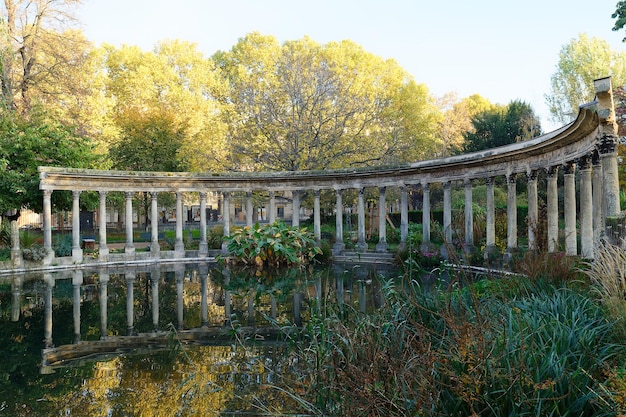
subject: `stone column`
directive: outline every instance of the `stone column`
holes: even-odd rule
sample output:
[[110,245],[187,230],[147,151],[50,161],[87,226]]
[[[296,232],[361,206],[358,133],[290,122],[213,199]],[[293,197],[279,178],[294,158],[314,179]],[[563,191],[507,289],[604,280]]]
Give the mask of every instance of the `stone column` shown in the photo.
[[575,175],[575,162],[568,162],[564,164],[564,197],[565,243],[565,249],[566,255],[574,256],[577,255],[576,213]]
[[537,235],[536,233],[538,229],[538,200],[537,177],[537,170],[530,170],[527,173],[528,186],[527,184],[528,206],[528,215],[527,219],[528,231],[528,244],[529,250],[534,251],[537,249]]
[[581,239],[581,257],[589,259],[594,259],[593,213],[593,201],[592,184],[591,161],[591,155],[581,157],[578,161],[579,167],[579,177],[580,185],[579,189],[580,195],[580,211],[579,215]]
[[185,249],[183,239],[183,211],[182,192],[176,192],[176,220],[175,243],[175,257],[184,257]]
[[53,329],[53,319],[52,315],[53,311],[53,302],[52,291],[55,284],[55,280],[51,273],[44,273],[43,276],[44,283],[46,284],[45,288],[44,297],[44,348],[50,348],[54,347],[52,335]]
[[273,191],[269,191],[269,199],[268,218],[268,222],[271,224],[275,222],[276,221],[276,217],[275,192]]
[[130,255],[134,255],[135,251],[133,240],[133,219],[132,196],[132,192],[125,192],[125,229],[126,233],[125,254]]
[[107,191],[99,191],[99,248],[98,246],[99,260],[103,262],[108,260],[109,253],[109,249],[107,245],[107,218],[106,201]]
[[252,192],[247,190],[246,195],[246,226],[251,227],[253,226],[253,211]]
[[200,202],[200,232],[199,255],[200,257],[204,257],[208,255],[207,229],[206,203],[207,199],[207,192],[199,192]]
[[445,243],[450,244],[452,241],[452,233],[451,200],[451,181],[443,182],[443,211],[444,209],[443,218],[443,225],[444,229]]
[[81,318],[81,286],[83,283],[83,271],[79,269],[72,272],[73,305],[73,312],[74,334],[74,343],[80,342],[81,338],[80,326]]
[[158,225],[159,221],[158,210],[158,202],[157,200],[158,196],[158,192],[150,192],[151,202],[151,241],[150,246],[151,256],[154,258],[160,258],[160,247],[158,239]]
[[321,240],[321,225],[320,202],[320,189],[315,189],[314,192],[314,236],[318,244]]
[[558,166],[553,166],[546,169],[547,181],[547,238],[548,252],[552,253],[558,251],[559,238],[558,213],[559,215],[558,204]]
[[365,190],[362,186],[358,190],[358,195],[357,216],[358,220],[357,237],[357,241],[356,248],[358,252],[363,252],[367,250],[367,244],[365,240],[365,195],[364,197]]
[[470,179],[464,179],[464,188],[465,200],[464,205],[465,231],[464,252],[468,253],[472,252],[474,248],[473,225],[473,210],[472,187],[472,183]]
[[603,205],[604,201],[603,194],[603,176],[602,167],[599,154],[597,150],[592,152],[592,158],[593,170],[592,172],[593,216],[594,242],[597,242],[605,233],[605,225]]
[[52,190],[43,190],[43,243],[46,254],[46,259],[44,260],[44,264],[50,264],[54,258],[54,253],[52,249],[52,227],[51,200]]
[[127,271],[125,276],[127,291],[126,309],[127,317],[127,335],[129,336],[134,335],[134,289],[135,271]]
[[422,210],[422,223],[423,245],[425,251],[429,251],[429,247],[431,240],[431,232],[430,223],[431,219],[430,200],[430,188],[428,183],[423,183],[422,186],[423,195]]
[[486,185],[486,240],[485,257],[488,258],[489,254],[497,251],[495,236],[495,209],[494,186],[494,177],[489,177],[485,179]]
[[99,269],[99,292],[100,314],[101,329],[100,332],[100,339],[106,339],[108,335],[108,284],[110,276],[106,269]]
[[[226,237],[230,236],[230,198],[231,192],[223,192],[223,211],[222,215],[223,221],[223,236]],[[228,248],[226,242],[222,242],[222,254],[228,254]]]
[[600,120],[599,129],[599,150],[603,171],[603,176],[604,212],[605,218],[621,215],[619,195],[619,186],[617,152],[617,128],[612,91],[611,81],[610,77],[594,80],[598,110],[598,115]]
[[516,174],[514,173],[507,176],[507,252],[510,256],[517,248],[517,207],[516,184]]
[[11,265],[14,269],[23,265],[23,258],[22,253],[20,247],[20,238],[18,222],[15,220],[10,221],[11,244],[10,255],[11,261]]
[[338,255],[342,253],[345,249],[345,245],[343,241],[343,212],[344,210],[342,200],[342,190],[336,189],[336,207],[335,211],[336,215],[336,231],[335,242],[333,248],[333,255]]
[[403,184],[400,188],[401,195],[400,196],[400,210],[401,214],[400,233],[400,244],[401,248],[405,248],[408,236],[408,196],[407,187]]
[[80,208],[79,199],[81,192],[79,191],[72,191],[72,260],[74,263],[78,263],[82,262],[83,258],[83,252],[81,248],[80,235]]
[[300,223],[300,190],[296,190],[292,192],[292,226],[295,227],[299,227]]
[[386,187],[379,187],[379,239],[376,248],[376,252],[386,252],[388,247],[386,239]]

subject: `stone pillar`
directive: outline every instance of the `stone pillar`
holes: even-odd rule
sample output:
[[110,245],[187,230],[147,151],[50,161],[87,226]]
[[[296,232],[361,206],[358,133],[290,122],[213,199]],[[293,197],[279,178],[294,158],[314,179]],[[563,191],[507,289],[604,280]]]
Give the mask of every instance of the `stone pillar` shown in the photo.
[[593,260],[594,256],[593,216],[593,201],[592,184],[591,161],[591,155],[581,157],[578,161],[579,167],[579,178],[580,184],[579,188],[580,196],[580,211],[579,215],[581,239],[581,257]]
[[376,252],[386,252],[388,247],[386,239],[386,187],[379,187],[379,239],[376,248]]
[[206,257],[208,254],[207,229],[206,203],[207,199],[207,192],[199,192],[200,202],[200,232],[199,255],[201,257]]
[[553,166],[546,169],[547,181],[547,238],[548,252],[552,253],[558,251],[559,238],[558,213],[559,215],[558,204],[558,188],[557,184],[558,178],[558,166]]
[[[230,198],[231,192],[223,192],[223,211],[222,215],[223,221],[223,236],[226,237],[230,236]],[[226,242],[222,242],[222,253],[226,255],[228,252],[228,248]]]
[[175,243],[175,257],[184,257],[185,249],[183,239],[183,211],[182,192],[176,192],[176,220]]
[[367,244],[365,240],[365,190],[362,186],[358,190],[358,195],[357,216],[358,222],[357,237],[357,241],[356,248],[358,252],[363,252],[367,250]]
[[275,192],[273,191],[269,191],[269,199],[268,218],[268,222],[271,224],[275,222],[276,220],[276,211],[275,200],[276,202],[275,196]]
[[158,263],[152,268],[150,278],[151,282],[152,304],[151,302],[152,310],[152,318],[153,332],[156,333],[159,329],[159,293],[160,271],[160,267]]
[[20,247],[20,239],[18,222],[15,220],[10,221],[11,239],[11,248],[10,250],[11,264],[13,268],[19,267],[23,265],[23,260],[22,253]]
[[51,204],[51,200],[52,190],[43,190],[43,243],[46,254],[46,258],[43,263],[49,265],[54,257],[54,253],[52,249],[52,221]]
[[52,335],[53,329],[53,319],[52,315],[53,311],[53,302],[52,291],[55,284],[55,280],[52,273],[43,273],[43,280],[46,285],[44,295],[44,348],[50,348],[54,347]]
[[160,258],[160,247],[158,239],[158,225],[159,221],[158,210],[158,202],[157,200],[158,196],[158,192],[150,192],[151,202],[151,241],[150,246],[151,256],[154,258]]
[[76,263],[82,262],[83,258],[83,252],[81,247],[80,236],[80,208],[79,199],[81,192],[79,191],[73,191],[72,194],[72,261]]
[[451,200],[451,183],[452,182],[448,181],[443,184],[443,223],[444,231],[445,243],[449,244],[452,243],[452,233]]
[[516,174],[514,173],[507,176],[507,252],[510,256],[517,248],[517,207],[516,184]]
[[127,271],[125,276],[127,291],[126,309],[127,317],[127,335],[129,336],[134,335],[134,289],[135,271]]
[[605,219],[603,207],[604,202],[603,193],[603,176],[602,167],[599,154],[597,150],[592,152],[592,158],[593,170],[592,172],[593,216],[594,242],[597,242],[605,233]]
[[293,205],[292,214],[292,226],[295,227],[299,227],[300,225],[300,190],[296,190],[292,192],[292,207]]
[[407,187],[403,184],[400,188],[401,195],[400,198],[400,210],[401,214],[400,231],[400,244],[401,248],[405,248],[408,236],[408,196]]
[[472,183],[470,179],[464,179],[464,193],[465,197],[464,206],[464,221],[465,230],[464,251],[467,253],[473,251],[474,242],[473,231],[473,210],[472,187]]
[[489,254],[497,251],[495,235],[495,209],[494,186],[494,181],[493,177],[488,177],[486,180],[486,240],[485,257],[488,258]]
[[320,202],[320,189],[316,189],[314,192],[314,234],[315,240],[319,243],[321,240],[321,225]]
[[100,339],[106,339],[108,335],[108,284],[110,276],[105,268],[99,270],[99,292],[100,314],[101,329],[100,332]]
[[422,186],[423,195],[422,210],[422,223],[423,245],[425,250],[429,252],[429,247],[431,240],[431,232],[430,223],[431,219],[430,202],[430,189],[428,183],[423,183]]
[[336,215],[336,231],[335,242],[333,248],[333,255],[338,255],[342,253],[345,249],[345,245],[343,241],[343,209],[344,211],[342,200],[342,190],[336,189],[336,207],[335,211]]
[[598,110],[597,112],[600,120],[599,129],[599,143],[598,147],[603,169],[603,176],[604,212],[605,218],[621,215],[619,195],[619,186],[617,152],[617,128],[612,91],[611,81],[610,77],[594,80]]
[[537,250],[537,241],[538,219],[538,199],[537,176],[537,170],[530,170],[527,173],[528,186],[527,184],[528,206],[528,215],[527,219],[528,231],[528,246],[530,251],[534,251]]
[[130,255],[134,255],[135,251],[133,240],[133,219],[132,196],[132,192],[125,192],[125,227],[126,233],[125,254]]
[[107,262],[109,255],[109,249],[107,245],[107,218],[106,201],[107,191],[99,191],[99,245],[98,250],[99,256],[99,260],[103,262]]
[[83,283],[83,271],[79,269],[72,272],[73,305],[73,312],[74,334],[74,343],[80,342],[81,338],[80,326],[81,318],[81,286]]
[[564,164],[564,203],[565,237],[565,249],[566,255],[574,256],[577,255],[576,213],[575,175],[575,162],[568,162]]
[[253,211],[252,192],[247,190],[246,195],[246,226],[251,227],[252,227],[254,222],[253,221]]

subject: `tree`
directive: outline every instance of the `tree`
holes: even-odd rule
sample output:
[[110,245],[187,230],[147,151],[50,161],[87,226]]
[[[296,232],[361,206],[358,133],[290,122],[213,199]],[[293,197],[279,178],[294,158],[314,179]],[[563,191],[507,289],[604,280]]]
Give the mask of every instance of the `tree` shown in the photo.
[[[617,19],[612,30],[617,31],[623,29],[626,24],[626,0],[621,0],[617,3],[615,12],[610,16],[614,19]],[[623,38],[623,42],[626,42],[626,37]]]
[[465,152],[473,152],[505,145],[530,139],[541,134],[540,122],[536,116],[531,106],[525,102],[516,100],[511,102],[506,106],[495,106],[493,109],[482,112],[472,118],[472,123],[473,129],[464,134],[465,141],[464,146]]
[[[15,209],[19,215],[19,210],[26,207],[36,211],[42,211],[43,196],[39,186],[39,174],[37,169],[40,165],[85,168],[89,168],[95,162],[90,142],[85,138],[76,136],[68,128],[46,119],[43,115],[34,114],[27,120],[19,116],[6,112],[0,115],[0,214]],[[54,192],[52,202],[56,210],[70,209],[72,200],[68,193]]]
[[230,89],[223,99],[225,119],[230,128],[227,134],[229,148],[226,159],[219,162],[231,170],[313,170],[365,165],[387,164],[425,156],[436,140],[435,132],[440,115],[425,86],[416,84],[393,60],[383,60],[363,50],[360,46],[348,41],[319,45],[309,38],[279,44],[274,37],[252,33],[241,39],[229,52],[219,52],[212,57],[223,72]]
[[544,96],[554,120],[561,123],[566,123],[572,120],[578,113],[579,106],[594,99],[595,93],[593,80],[611,75],[615,85],[625,84],[626,80],[626,53],[612,51],[608,42],[595,37],[590,38],[585,34],[581,34],[578,39],[573,39],[561,48],[557,70],[551,77],[551,94]]

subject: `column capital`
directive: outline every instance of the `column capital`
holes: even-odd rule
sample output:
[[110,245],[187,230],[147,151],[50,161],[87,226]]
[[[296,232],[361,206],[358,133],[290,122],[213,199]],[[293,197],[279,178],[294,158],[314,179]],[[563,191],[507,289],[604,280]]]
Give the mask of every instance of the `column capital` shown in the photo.
[[152,200],[156,200],[158,196],[158,192],[150,192],[150,195]]
[[485,180],[486,185],[490,186],[494,184],[494,177],[493,177],[489,176],[491,177],[486,177]]
[[100,191],[98,191],[100,197],[102,197],[106,198],[106,197],[108,193],[108,191],[104,190]]
[[538,173],[537,170],[530,170],[526,172],[527,179],[529,182],[538,180],[537,179],[537,177]]
[[599,152],[597,148],[591,152],[591,156],[592,164],[594,167],[601,166],[601,162]]
[[79,190],[73,190],[72,193],[73,198],[79,198],[79,197],[81,193],[81,191]]
[[465,187],[471,186],[472,184],[472,179],[468,178],[465,178],[463,181]]
[[580,170],[590,170],[591,168],[592,155],[588,154],[583,156],[582,156],[578,159],[577,163]]
[[506,177],[507,181],[509,184],[514,183],[516,182],[517,174],[518,173],[509,173],[511,174],[507,174]]
[[557,177],[558,173],[558,169],[559,167],[555,165],[556,166],[551,166],[546,168],[546,174],[548,178],[553,178]]
[[315,189],[314,191],[314,195],[315,197],[319,197],[321,193],[321,190],[319,189]]
[[604,155],[606,154],[615,153],[617,148],[617,140],[615,136],[608,134],[604,134],[600,139],[597,144],[597,148],[600,154]]
[[127,191],[125,193],[125,198],[128,199],[132,198],[133,192]]
[[199,195],[200,199],[206,199],[207,197],[207,192],[199,192]]
[[575,161],[568,161],[564,163],[563,166],[564,175],[570,175],[575,173],[576,163]]

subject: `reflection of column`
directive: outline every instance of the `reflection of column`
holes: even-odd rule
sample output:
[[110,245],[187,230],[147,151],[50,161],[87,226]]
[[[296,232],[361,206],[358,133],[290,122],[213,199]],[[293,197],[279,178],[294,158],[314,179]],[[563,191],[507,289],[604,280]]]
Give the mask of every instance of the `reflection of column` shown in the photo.
[[340,307],[344,300],[344,292],[343,273],[343,269],[339,265],[333,264],[333,271],[335,279],[335,287],[336,291],[337,301]]
[[594,241],[593,231],[592,206],[592,190],[591,157],[589,155],[579,158],[580,200],[580,222],[581,244],[581,256],[588,259],[593,259],[594,255],[593,245]]
[[273,191],[269,191],[269,201],[268,214],[267,212],[268,218],[268,222],[271,224],[275,222],[276,221],[275,192]]
[[107,220],[106,201],[107,191],[99,191],[99,243],[98,252],[100,261],[108,261],[109,249],[107,245]]
[[177,257],[184,257],[184,251],[185,251],[183,239],[183,213],[182,192],[176,192],[176,222],[175,245],[175,253]]
[[51,211],[51,200],[52,190],[43,190],[43,229],[44,234],[43,239],[44,248],[46,253],[46,263],[50,263],[54,255],[52,248],[52,224],[51,220],[52,216]]
[[537,249],[537,238],[536,234],[538,226],[538,201],[537,178],[537,170],[532,170],[527,173],[528,187],[527,185],[528,205],[528,244],[529,250],[533,251]]
[[473,229],[473,208],[472,183],[470,179],[465,179],[464,182],[465,204],[464,203],[465,229],[465,250],[472,250],[474,244]]
[[451,181],[446,181],[443,185],[443,225],[444,229],[445,243],[451,243],[452,241],[451,203]]
[[297,327],[301,327],[302,325],[301,310],[301,294],[296,290],[294,290],[293,297],[293,307],[294,319],[294,323]]
[[72,258],[73,262],[82,262],[83,258],[83,252],[80,245],[80,212],[79,197],[81,193],[80,191],[73,191],[72,194]]
[[[223,213],[222,215],[223,219],[223,236],[226,237],[230,236],[230,192],[223,192]],[[228,250],[227,243],[224,241],[222,244],[222,254],[228,254]]]
[[277,301],[275,296],[274,293],[271,293],[270,296],[270,315],[273,320],[276,320],[277,314]]
[[403,248],[406,244],[408,236],[408,203],[407,188],[404,184],[400,188],[401,193],[400,204],[401,217],[400,230],[400,243]]
[[485,252],[487,253],[495,251],[495,210],[494,187],[494,181],[493,177],[489,177],[485,179],[486,183],[486,245]]
[[359,289],[359,308],[361,313],[365,314],[367,310],[367,304],[366,289],[367,289],[365,280],[361,279],[358,281]]
[[105,339],[108,335],[107,325],[108,309],[108,290],[109,274],[106,270],[102,269],[99,272],[99,292],[100,310],[101,332],[101,339]]
[[208,326],[208,311],[207,288],[208,270],[208,266],[205,264],[201,264],[199,273],[200,275],[201,290],[200,288],[201,296],[201,326],[204,327]]
[[386,187],[379,187],[379,239],[376,248],[376,252],[387,252],[386,229]]
[[127,302],[126,306],[127,318],[127,335],[134,335],[134,289],[135,271],[127,271],[125,277],[127,289]]
[[150,246],[151,256],[154,258],[160,258],[160,246],[158,240],[158,225],[159,221],[158,210],[158,202],[157,200],[158,196],[158,192],[150,192],[151,202],[151,242]]
[[21,310],[21,299],[23,283],[23,275],[14,275],[11,286],[12,297],[11,310],[11,321],[15,322],[19,321]]
[[592,154],[593,174],[592,184],[593,204],[592,202],[593,210],[593,219],[594,241],[597,241],[600,237],[604,235],[604,227],[605,223],[604,219],[603,200],[603,179],[602,166],[600,162],[599,154],[596,149]]
[[44,298],[44,348],[50,348],[54,347],[52,336],[53,323],[52,314],[52,306],[53,302],[52,295],[52,290],[55,284],[54,276],[50,273],[44,273],[43,279],[46,285],[45,289]]
[[553,166],[546,169],[547,179],[547,226],[548,252],[556,252],[558,249],[558,190],[557,186],[558,174],[558,166]]
[[314,192],[314,234],[315,240],[319,243],[321,239],[321,229],[320,206],[320,189],[316,189]]
[[[231,321],[231,295],[229,290],[224,290],[224,324],[229,325]],[[223,288],[227,288],[229,283],[230,277],[230,272],[228,269],[224,269],[223,272],[224,279],[224,283]]]
[[200,192],[200,232],[199,255],[200,257],[204,257],[208,254],[207,231],[206,203],[207,196],[206,192]]
[[423,243],[426,245],[430,244],[431,239],[430,226],[431,215],[430,210],[430,188],[428,183],[422,183],[423,198],[422,219]]
[[74,333],[74,343],[78,343],[81,339],[80,325],[81,317],[81,286],[83,282],[83,270],[75,270],[72,274],[73,302],[73,311]]
[[179,330],[183,329],[184,323],[184,316],[183,318],[184,310],[184,300],[183,296],[184,294],[183,290],[184,276],[184,266],[181,267],[177,266],[175,270],[176,281],[177,295],[177,310],[178,328]]
[[358,194],[357,217],[358,221],[357,232],[357,241],[356,248],[358,252],[364,252],[367,248],[367,244],[365,240],[365,198],[364,196],[365,190],[362,186],[358,190]]
[[576,214],[575,174],[575,162],[567,162],[564,166],[564,198],[565,244],[565,249],[566,255],[577,256]]
[[299,190],[296,190],[292,191],[292,207],[293,205],[292,214],[292,226],[295,227],[299,227],[300,223],[300,205],[301,207],[300,198],[300,192]]
[[255,312],[254,307],[255,309],[254,301],[255,297],[255,293],[254,291],[250,291],[248,295],[247,306],[247,320],[248,326],[253,327],[255,324]]
[[342,190],[336,189],[336,206],[335,210],[336,220],[336,231],[335,242],[333,248],[333,254],[336,255],[340,254],[344,251],[345,247],[343,240],[343,215]]
[[125,253],[131,255],[135,253],[135,250],[133,240],[133,217],[132,196],[132,192],[125,192],[125,224],[126,236]]
[[510,253],[517,248],[517,202],[516,179],[516,174],[514,173],[507,176],[507,251]]
[[247,190],[246,195],[246,224],[248,227],[252,227],[253,223],[253,209],[252,196],[252,192]]
[[152,317],[153,331],[156,332],[159,330],[159,285],[161,273],[159,264],[155,264],[151,270],[151,281],[152,303]]

